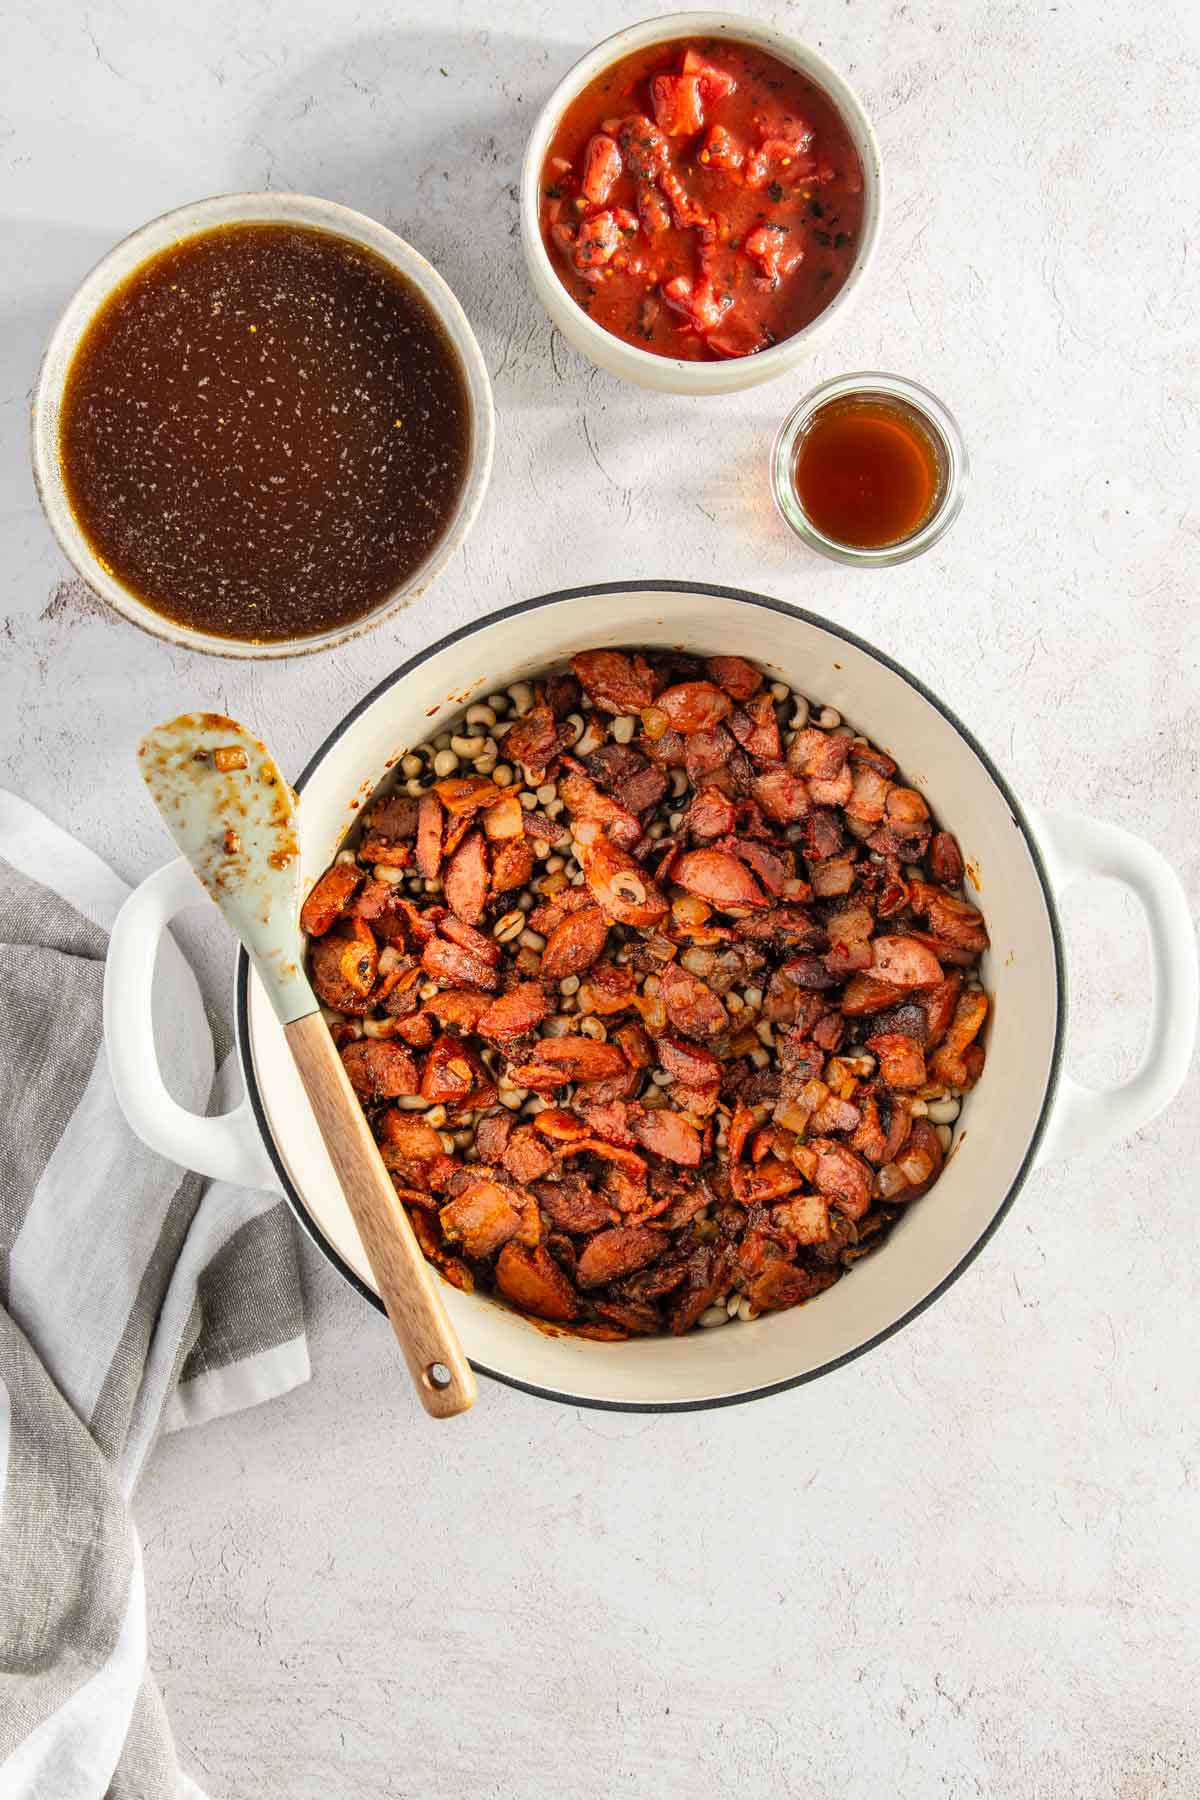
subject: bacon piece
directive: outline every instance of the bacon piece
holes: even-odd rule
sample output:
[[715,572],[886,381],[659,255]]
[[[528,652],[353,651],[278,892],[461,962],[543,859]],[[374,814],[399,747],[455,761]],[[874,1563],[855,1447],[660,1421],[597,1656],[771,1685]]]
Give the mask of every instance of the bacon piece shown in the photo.
[[921,1045],[914,1037],[893,1031],[877,1032],[866,1040],[866,1046],[878,1059],[880,1074],[889,1087],[899,1089],[913,1089],[923,1086],[926,1079],[925,1060]]
[[905,832],[909,827],[923,825],[929,818],[928,808],[923,798],[917,790],[903,786],[893,785],[888,794],[886,804],[886,815],[889,825],[896,831]]
[[520,984],[491,1002],[486,1011],[478,1019],[475,1028],[482,1037],[499,1044],[531,1032],[548,1014],[550,1006],[542,985],[535,981]]
[[450,1025],[463,1032],[469,1033],[475,1031],[480,1019],[488,1010],[492,1003],[487,994],[469,990],[452,988],[443,990],[424,1004],[422,1016],[432,1015],[444,1025]]
[[813,864],[810,869],[811,882],[814,895],[819,898],[826,898],[842,896],[852,891],[856,877],[856,865],[851,855]]
[[410,1052],[406,1047],[391,1040],[363,1038],[346,1043],[341,1050],[342,1061],[357,1096],[364,1105],[374,1105],[385,1099],[416,1094],[419,1086],[416,1065]]
[[838,1280],[840,1272],[836,1267],[802,1268],[781,1258],[768,1263],[747,1289],[747,1299],[761,1312],[787,1309],[810,1300]]
[[583,973],[603,954],[610,926],[609,922],[599,908],[594,906],[568,915],[549,936],[541,958],[540,973],[542,980],[555,981]]
[[735,707],[729,718],[729,730],[740,746],[755,760],[774,763],[779,761],[782,751],[779,728],[770,692],[761,694],[746,707]]
[[980,989],[966,989],[959,997],[944,1042],[935,1052],[930,1062],[930,1073],[933,1079],[960,1088],[971,1086],[978,1073],[978,1067],[973,1073],[964,1060],[965,1053],[977,1035],[986,1018],[989,1004],[987,995]]
[[661,74],[652,79],[650,85],[651,97],[656,121],[660,129],[671,137],[692,135],[702,130],[705,123],[703,97],[699,78],[694,75]]
[[928,847],[928,862],[934,881],[948,888],[955,888],[962,882],[965,872],[964,861],[956,838],[950,832],[942,831],[934,835]]
[[502,1162],[505,1169],[519,1184],[526,1185],[545,1176],[554,1167],[554,1155],[540,1139],[531,1125],[522,1124],[514,1130],[503,1152]]
[[363,879],[363,871],[354,863],[334,863],[318,880],[306,898],[300,912],[300,928],[312,938],[323,936],[347,907],[357,891]]
[[879,979],[875,974],[854,974],[847,984],[841,999],[841,1009],[849,1018],[883,1010],[895,1004],[896,988],[894,983]]
[[826,965],[833,973],[842,974],[870,968],[873,960],[870,940],[875,924],[874,916],[869,905],[861,900],[842,907],[827,917],[826,926],[830,946],[826,956]]
[[659,1060],[664,1071],[686,1086],[702,1089],[721,1082],[722,1064],[709,1051],[694,1043],[666,1034],[656,1040]]
[[701,1138],[695,1127],[677,1113],[663,1107],[648,1111],[640,1109],[630,1111],[630,1125],[634,1135],[643,1147],[665,1159],[685,1167],[696,1168],[701,1162]]
[[672,1025],[686,1037],[703,1039],[718,1036],[730,1023],[723,1003],[701,979],[671,962],[664,969],[660,978],[660,995]]
[[502,957],[501,947],[494,939],[480,932],[471,924],[451,915],[446,915],[440,922],[440,931],[444,937],[468,950],[482,961],[495,968],[500,964]]
[[782,1162],[774,1156],[768,1154],[753,1167],[735,1166],[730,1179],[734,1195],[744,1205],[764,1204],[780,1199],[800,1188],[805,1180],[797,1169]]
[[789,746],[787,757],[788,766],[809,779],[831,781],[840,775],[848,762],[852,738],[813,727],[807,727],[796,732]]
[[669,687],[657,697],[654,706],[667,717],[671,727],[686,735],[711,730],[729,716],[733,709],[729,695],[711,682],[691,681]]
[[667,900],[632,856],[606,839],[588,846],[580,845],[578,851],[587,884],[600,907],[616,922],[643,928],[656,924],[668,911]]
[[810,1246],[828,1242],[831,1236],[829,1205],[824,1196],[817,1194],[796,1196],[772,1207],[770,1213],[772,1228],[792,1239],[797,1245]]
[[718,725],[714,730],[697,732],[683,740],[685,769],[693,788],[699,789],[725,769],[736,747],[733,739],[723,725]]
[[489,1114],[478,1120],[475,1131],[475,1148],[482,1164],[495,1164],[501,1162],[514,1126],[514,1116],[506,1108],[496,1113]]
[[531,843],[523,837],[506,840],[494,846],[492,856],[492,893],[498,895],[526,885],[532,877],[535,859]]
[[619,715],[637,713],[654,703],[657,686],[653,671],[641,656],[631,657],[611,650],[597,650],[577,654],[570,659],[572,667],[583,688],[595,705],[608,713]]
[[875,938],[872,945],[872,974],[874,978],[904,989],[934,985],[942,980],[942,970],[935,956],[923,945],[910,936],[885,936]]
[[467,1256],[479,1260],[489,1257],[516,1235],[521,1219],[508,1190],[484,1176],[478,1176],[439,1212],[439,1218],[445,1237],[451,1241],[460,1241]]
[[673,877],[677,884],[722,910],[766,907],[769,903],[743,862],[721,850],[712,847],[691,850],[680,857],[673,870]]
[[369,995],[376,982],[378,963],[378,945],[368,926],[360,920],[350,920],[350,929],[324,935],[313,942],[310,953],[310,980],[318,998],[331,1008],[354,1015],[364,1015],[370,1008]]
[[595,1137],[590,1136],[573,1140],[559,1148],[558,1154],[562,1158],[587,1152],[618,1166],[625,1175],[644,1186],[646,1165],[644,1160],[639,1154]]
[[597,1081],[625,1073],[628,1067],[618,1046],[587,1037],[564,1035],[559,1037],[540,1039],[535,1048],[538,1059],[563,1072],[563,1081]]
[[615,140],[603,133],[592,135],[585,149],[581,182],[582,197],[591,205],[604,206],[609,200],[612,190],[622,171],[622,160]]
[[572,1235],[590,1235],[618,1222],[621,1216],[618,1210],[591,1188],[582,1176],[576,1173],[566,1173],[558,1180],[538,1183],[534,1191],[544,1216],[559,1230]]
[[768,894],[776,897],[793,877],[792,861],[756,839],[732,837],[721,842],[716,848],[734,855],[749,867]]
[[495,804],[505,797],[506,790],[497,787],[490,776],[473,775],[446,777],[436,782],[434,790],[451,819],[472,814],[481,808]]
[[712,681],[722,688],[735,702],[746,702],[763,686],[764,676],[753,664],[737,656],[716,656],[706,660],[705,668]]
[[416,835],[418,816],[418,800],[393,791],[372,803],[366,816],[366,824],[370,831],[395,842],[410,839]]
[[925,1046],[927,1050],[935,1048],[942,1042],[953,1018],[957,1001],[962,988],[963,978],[958,972],[953,972],[941,982],[923,994],[920,1002],[925,1015]]
[[482,834],[476,829],[471,829],[446,863],[443,886],[446,899],[455,914],[467,925],[474,926],[482,917],[488,893],[490,879],[486,846]]
[[812,803],[806,782],[790,768],[779,766],[768,768],[754,777],[751,790],[754,799],[765,815],[775,823],[788,824],[804,819],[810,812]]
[[503,748],[506,759],[514,760],[534,770],[543,771],[559,750],[557,725],[551,708],[545,704],[538,704],[522,717],[518,717],[504,737]]
[[556,1322],[565,1322],[574,1317],[577,1307],[575,1296],[565,1274],[547,1250],[542,1245],[528,1250],[508,1242],[501,1251],[496,1264],[496,1283],[498,1291],[522,1312]]
[[409,1163],[420,1164],[432,1162],[444,1154],[440,1135],[419,1113],[411,1113],[392,1106],[382,1115],[379,1122],[382,1148],[389,1147]]
[[[559,793],[573,816],[571,832],[578,842],[589,842],[587,834],[581,835],[579,827],[583,825],[593,826],[621,848],[628,850],[637,844],[642,835],[642,826],[637,817],[622,804],[600,790],[586,775],[570,770],[559,782]],[[595,841],[596,833],[592,832],[591,841]]]
[[524,812],[516,792],[510,789],[504,793],[501,799],[484,810],[482,823],[485,836],[490,842],[501,843],[520,838],[524,831]]
[[871,1168],[864,1159],[846,1145],[827,1138],[815,1138],[808,1146],[819,1154],[814,1183],[821,1194],[829,1196],[832,1206],[853,1220],[862,1217],[869,1207],[872,1175]]
[[733,801],[720,789],[709,784],[694,795],[685,812],[679,828],[680,836],[690,836],[693,840],[705,842],[724,836],[733,830],[737,815]]
[[661,1253],[669,1241],[662,1231],[649,1226],[612,1226],[589,1239],[580,1257],[576,1272],[579,1287],[590,1289],[627,1275],[643,1267]]
[[472,952],[458,945],[439,938],[428,942],[422,950],[421,967],[431,976],[457,987],[463,986],[480,988],[490,993],[495,992],[499,985],[498,975],[495,969]]
[[596,903],[586,886],[566,888],[551,898],[540,902],[528,915],[528,922],[531,928],[549,937],[565,917],[576,911],[591,907]]
[[431,790],[421,795],[419,805],[417,836],[415,859],[417,872],[425,879],[433,879],[437,877],[441,868],[443,815],[441,802],[437,793]]
[[419,1088],[422,1097],[433,1103],[442,1103],[455,1108],[463,1106],[475,1089],[488,1085],[486,1073],[474,1051],[460,1039],[446,1033],[437,1038],[427,1057]]
[[902,1147],[894,1154],[894,1167],[905,1180],[907,1185],[889,1194],[890,1199],[908,1204],[927,1192],[941,1174],[945,1159],[935,1128],[926,1117],[912,1120],[911,1127]]
[[914,883],[914,887],[922,890],[921,901],[914,897],[913,903],[917,910],[927,912],[930,931],[939,939],[962,950],[979,953],[989,948],[989,939],[982,915],[972,904],[936,888],[928,888],[926,884]]
[[867,824],[877,823],[884,818],[892,783],[875,768],[852,757],[851,766],[851,791],[844,804],[846,812],[850,817]]
[[637,997],[634,973],[628,966],[618,966],[608,962],[600,962],[592,968],[580,989],[581,1001],[585,998],[595,1013],[605,1016],[620,1012],[635,1003]]
[[614,1099],[603,1102],[591,1100],[582,1100],[577,1090],[574,1101],[575,1107],[585,1122],[574,1135],[595,1137],[624,1148],[636,1150],[638,1141],[631,1130],[629,1108],[623,1100]]

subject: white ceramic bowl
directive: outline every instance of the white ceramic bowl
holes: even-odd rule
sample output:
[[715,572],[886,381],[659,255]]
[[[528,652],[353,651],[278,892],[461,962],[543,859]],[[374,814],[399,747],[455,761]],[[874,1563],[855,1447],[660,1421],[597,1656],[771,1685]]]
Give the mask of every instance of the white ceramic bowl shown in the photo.
[[[34,392],[31,425],[34,477],[46,516],[64,554],[90,588],[133,624],[174,644],[229,657],[274,658],[327,648],[366,630],[424,592],[464,540],[479,509],[490,476],[494,435],[494,412],[490,382],[481,351],[463,309],[442,277],[411,245],[370,218],[338,204],[309,196],[262,193],[219,196],[181,207],[150,222],[115,246],[86,277],[55,327],[44,354]],[[75,352],[90,323],[116,289],[147,261],[175,244],[219,226],[251,223],[293,224],[322,230],[367,248],[413,284],[436,315],[458,355],[467,392],[471,431],[465,479],[454,514],[426,560],[367,614],[331,630],[295,638],[253,644],[186,627],[153,610],[119,582],[93,552],[70,507],[63,481],[59,455],[60,410],[65,382]]]
[[[687,1408],[742,1400],[811,1379],[882,1341],[943,1292],[991,1236],[1035,1160],[1087,1150],[1101,1152],[1142,1125],[1173,1096],[1186,1070],[1195,1034],[1198,991],[1195,942],[1183,889],[1159,853],[1116,826],[1024,811],[992,761],[946,706],[891,660],[850,634],[764,597],[706,586],[643,582],[548,595],[507,609],[424,650],[385,679],[335,729],[300,776],[301,853],[306,884],[327,867],[363,800],[403,751],[436,731],[471,696],[543,670],[584,646],[681,645],[705,653],[737,651],[838,710],[894,756],[953,831],[978,878],[992,943],[982,973],[995,1001],[984,1076],[965,1104],[956,1149],[934,1191],[910,1209],[880,1251],[807,1306],[717,1331],[612,1344],[547,1334],[486,1297],[444,1289],[448,1307],[476,1369],[542,1395],[574,1403],[641,1409]],[[241,956],[237,987],[238,1042],[248,1098],[222,1120],[193,1117],[170,1100],[157,1071],[150,1020],[150,988],[158,939],[172,914],[205,900],[187,864],[177,861],[156,872],[128,901],[112,934],[106,977],[106,1030],[117,1093],[136,1132],[172,1159],[210,1174],[284,1193],[313,1240],[362,1295],[374,1300],[369,1267],[270,1004]],[[1155,1011],[1146,1060],[1130,1082],[1100,1094],[1078,1087],[1061,1069],[1066,1011],[1057,891],[1078,877],[1101,873],[1125,881],[1142,901],[1150,930]]]
[[[532,285],[550,316],[569,341],[599,367],[648,388],[683,394],[731,393],[757,385],[794,368],[842,318],[864,282],[875,255],[883,215],[884,191],[880,152],[873,128],[858,96],[841,75],[812,47],[765,23],[727,13],[689,12],[660,16],[623,29],[595,47],[569,70],[550,96],[536,122],[525,153],[520,186],[522,244]],[[561,117],[583,88],[613,63],[638,50],[681,38],[723,37],[755,45],[807,76],[833,99],[847,127],[862,165],[864,207],[858,252],[844,284],[827,307],[806,327],[764,352],[725,361],[701,362],[662,357],[626,343],[591,320],[564,286],[543,241],[539,220],[540,186],[547,150]]]

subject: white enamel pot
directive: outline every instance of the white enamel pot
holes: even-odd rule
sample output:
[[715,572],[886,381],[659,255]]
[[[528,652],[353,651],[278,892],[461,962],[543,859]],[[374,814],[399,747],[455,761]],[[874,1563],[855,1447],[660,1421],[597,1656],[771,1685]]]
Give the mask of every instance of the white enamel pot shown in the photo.
[[[1026,810],[965,726],[911,675],[862,641],[809,615],[748,592],[687,584],[645,582],[568,591],[518,604],[442,639],[390,675],[337,726],[298,779],[305,884],[327,867],[364,798],[408,747],[424,739],[472,695],[532,675],[583,647],[679,644],[703,653],[737,652],[828,704],[893,754],[959,840],[977,879],[993,944],[982,973],[995,1001],[984,1077],[964,1105],[957,1148],[936,1188],[901,1219],[886,1245],[813,1303],[748,1324],[675,1338],[609,1344],[551,1335],[487,1299],[446,1288],[446,1301],[476,1370],[546,1397],[577,1404],[652,1410],[692,1408],[750,1399],[812,1379],[883,1341],[937,1298],[973,1259],[999,1224],[1031,1168],[1043,1160],[1104,1151],[1148,1122],[1178,1091],[1194,1046],[1199,991],[1193,926],[1179,880],[1157,851],[1121,828],[1071,816]],[[175,861],[148,879],[128,901],[114,929],[107,971],[106,1030],[117,1092],[138,1135],[173,1160],[214,1176],[283,1193],[316,1245],[360,1293],[377,1304],[364,1254],[270,1006],[241,956],[237,984],[237,1031],[247,1097],[236,1111],[217,1120],[190,1115],[169,1099],[157,1070],[150,1020],[150,984],[158,939],[175,913],[205,901],[187,865]],[[1100,1092],[1081,1087],[1061,1070],[1067,1006],[1057,895],[1077,878],[1118,878],[1137,894],[1147,921],[1153,973],[1152,1023],[1143,1064],[1127,1082]]]

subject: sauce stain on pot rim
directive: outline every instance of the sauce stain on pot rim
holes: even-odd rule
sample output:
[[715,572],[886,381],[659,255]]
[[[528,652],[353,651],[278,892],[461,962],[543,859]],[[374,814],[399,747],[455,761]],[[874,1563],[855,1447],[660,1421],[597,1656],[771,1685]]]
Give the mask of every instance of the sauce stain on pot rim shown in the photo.
[[[1020,803],[990,756],[948,706],[894,659],[849,631],[801,609],[753,592],[703,583],[657,579],[614,582],[552,592],[510,606],[459,629],[409,659],[360,700],[311,757],[295,786],[301,792],[339,741],[377,701],[439,653],[491,627],[572,602],[656,594],[701,597],[761,609],[845,643],[899,679],[940,716],[973,755],[999,797],[1028,854],[1045,915],[1055,980],[1052,1029],[1044,1088],[1028,1142],[1008,1186],[986,1224],[948,1272],[903,1313],[859,1343],[816,1366],[786,1377],[696,1398],[646,1400],[579,1394],[547,1382],[526,1380],[473,1357],[478,1372],[538,1397],[606,1411],[679,1412],[741,1403],[799,1386],[858,1358],[913,1321],[939,1298],[974,1261],[1008,1212],[1033,1165],[1044,1138],[1062,1072],[1066,1001],[1066,966],[1058,908],[1039,845]],[[236,1024],[239,1050],[251,1110],[283,1189],[304,1230],[336,1269],[378,1309],[379,1300],[322,1232],[290,1178],[267,1117],[251,1050],[248,963],[243,955],[237,970]]]

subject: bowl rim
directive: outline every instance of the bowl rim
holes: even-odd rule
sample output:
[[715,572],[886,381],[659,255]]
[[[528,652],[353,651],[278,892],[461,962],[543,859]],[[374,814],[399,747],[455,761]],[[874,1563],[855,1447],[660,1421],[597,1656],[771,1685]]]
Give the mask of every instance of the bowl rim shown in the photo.
[[[1020,802],[990,754],[948,704],[893,657],[844,627],[800,607],[748,590],[690,580],[630,579],[553,590],[509,605],[460,627],[412,655],[364,695],[326,736],[293,784],[298,796],[344,734],[373,704],[442,650],[496,624],[567,601],[618,593],[694,593],[758,607],[807,624],[849,644],[906,682],[947,721],[978,759],[1004,799],[1028,851],[1046,907],[1056,978],[1054,1037],[1041,1106],[1020,1165],[987,1224],[953,1268],[932,1289],[902,1315],[858,1345],[806,1372],[732,1394],[681,1401],[629,1401],[584,1397],[515,1378],[471,1357],[471,1365],[478,1373],[537,1398],[600,1411],[642,1413],[683,1413],[747,1403],[803,1386],[867,1354],[917,1319],[965,1273],[1005,1219],[1033,1167],[1054,1106],[1063,1069],[1067,1011],[1067,969],[1060,913],[1038,839]],[[381,1314],[382,1302],[317,1229],[277,1149],[257,1080],[251,1048],[249,1012],[249,957],[238,949],[235,984],[235,1034],[246,1096],[284,1195],[302,1229],[333,1267]]]
[[[713,368],[736,370],[752,364],[754,379],[718,383],[719,391],[736,391],[782,374],[853,304],[874,264],[882,231],[885,197],[882,154],[872,120],[856,89],[815,45],[761,18],[707,10],[669,13],[632,22],[594,44],[567,69],[539,111],[526,141],[519,186],[522,239],[526,257],[562,299],[579,337],[625,367],[612,371],[655,387],[654,372],[669,372],[674,392],[712,392]],[[874,205],[854,263],[834,298],[803,328],[751,357],[700,362],[658,355],[628,343],[592,320],[563,284],[541,235],[538,196],[545,143],[535,162],[534,144],[552,136],[554,126],[580,91],[608,65],[659,38],[663,44],[705,34],[753,43],[784,60],[797,52],[807,66],[795,66],[827,92],[851,134],[863,165],[864,185]],[[535,286],[535,292],[549,313],[550,305]],[[645,45],[626,42],[646,34]],[[551,313],[552,320],[567,332],[566,324]]]
[[[29,414],[29,454],[35,488],[43,515],[58,549],[85,585],[124,621],[174,647],[234,660],[277,660],[331,649],[371,630],[422,595],[445,568],[474,525],[490,483],[495,445],[495,406],[488,366],[465,310],[447,281],[417,248],[379,220],[339,202],[299,192],[263,190],[210,195],[155,215],[115,242],[78,281],[48,333],[32,389]],[[159,612],[102,570],[65,496],[51,490],[43,464],[58,448],[45,437],[44,415],[49,405],[58,417],[69,369],[82,338],[111,296],[139,270],[168,248],[228,225],[295,224],[352,242],[380,257],[417,288],[446,333],[460,365],[471,431],[470,448],[456,512],[410,583],[386,596],[368,613],[321,633],[255,642],[198,630]],[[51,380],[51,366],[65,340],[72,345],[59,374]],[[76,318],[84,293],[94,289],[81,325]],[[164,230],[178,226],[177,234],[165,242],[157,242]],[[124,273],[113,275],[112,266],[120,259]],[[64,528],[64,513],[75,527],[74,533]]]

